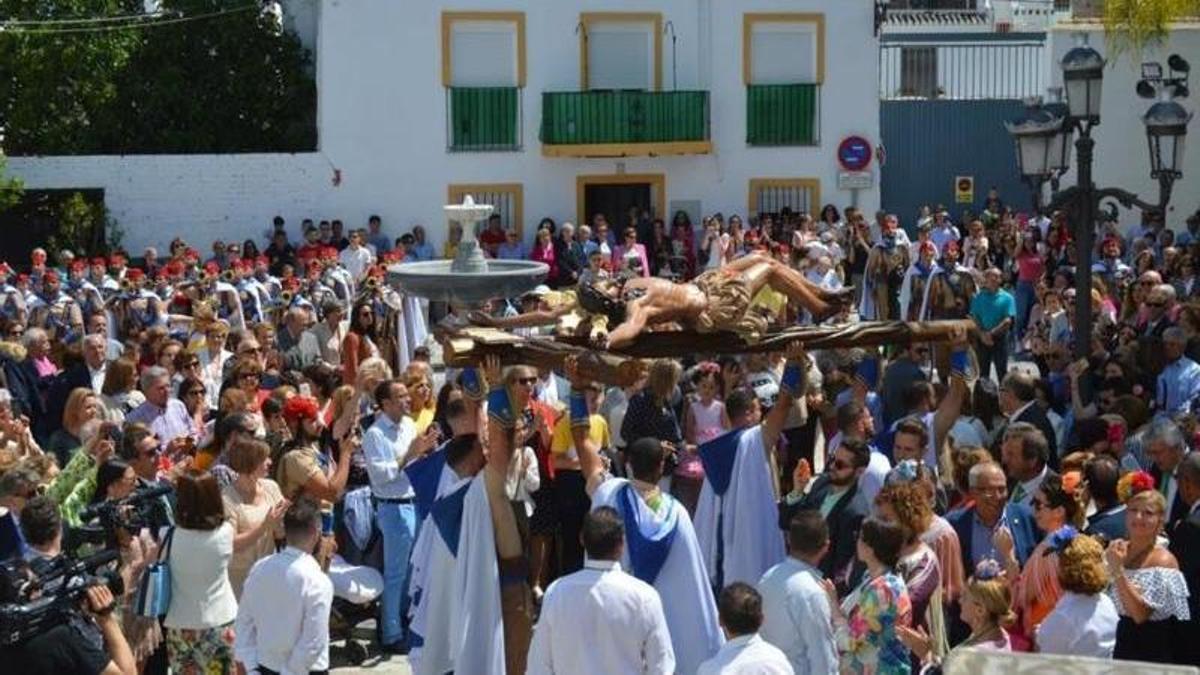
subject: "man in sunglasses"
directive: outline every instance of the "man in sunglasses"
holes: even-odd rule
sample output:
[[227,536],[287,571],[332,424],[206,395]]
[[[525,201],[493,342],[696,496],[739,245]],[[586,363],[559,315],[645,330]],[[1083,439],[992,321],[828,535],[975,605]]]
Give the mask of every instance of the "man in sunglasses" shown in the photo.
[[[116,450],[116,455],[132,467],[137,477],[137,490],[171,484],[165,475],[159,476],[159,460],[164,449],[158,439],[150,429],[141,424],[130,424],[125,429]],[[148,510],[150,523],[146,523],[151,533],[156,535],[162,527],[174,524],[173,511],[173,494],[157,497]],[[189,457],[182,462],[190,463]]]
[[819,511],[828,525],[830,537],[827,555],[821,560],[820,569],[825,577],[833,580],[841,596],[855,587],[862,572],[861,566],[856,565],[856,549],[859,531],[863,521],[870,512],[870,506],[859,487],[859,481],[870,463],[871,449],[864,441],[846,436],[834,451],[824,473],[813,482],[808,462],[799,462],[793,477],[794,490],[783,498],[779,506],[779,526],[787,531],[794,516],[801,511]]

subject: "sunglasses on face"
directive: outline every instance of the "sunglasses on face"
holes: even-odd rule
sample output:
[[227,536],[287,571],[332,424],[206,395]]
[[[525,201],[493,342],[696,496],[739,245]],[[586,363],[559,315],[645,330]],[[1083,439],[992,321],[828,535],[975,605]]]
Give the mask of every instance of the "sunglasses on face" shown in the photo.
[[527,386],[531,386],[535,385],[537,381],[537,377],[526,377],[524,378],[517,378],[516,381],[519,384]]
[[246,380],[250,379],[257,380],[261,377],[258,373],[243,373],[240,377],[241,380]]
[[839,471],[845,470],[853,467],[850,463],[840,458],[835,458],[830,465],[832,469]]
[[185,392],[185,396],[201,396],[206,393],[204,389],[193,389]]

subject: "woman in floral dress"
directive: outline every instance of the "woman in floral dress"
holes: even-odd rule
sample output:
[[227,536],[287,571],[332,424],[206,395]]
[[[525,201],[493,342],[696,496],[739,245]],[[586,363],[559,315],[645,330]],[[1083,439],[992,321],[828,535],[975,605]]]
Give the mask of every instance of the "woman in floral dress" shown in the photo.
[[862,583],[839,604],[833,583],[828,580],[823,581],[833,612],[835,636],[840,655],[840,672],[857,674],[906,675],[911,674],[910,653],[897,634],[897,626],[910,626],[912,621],[912,605],[903,579],[894,571],[906,536],[900,527],[875,518],[868,518],[863,522],[857,546],[857,557],[868,567]]

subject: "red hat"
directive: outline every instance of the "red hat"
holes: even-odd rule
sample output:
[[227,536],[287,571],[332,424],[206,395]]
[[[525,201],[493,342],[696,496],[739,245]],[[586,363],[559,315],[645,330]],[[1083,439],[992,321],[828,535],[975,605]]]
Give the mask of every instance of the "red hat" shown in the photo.
[[131,281],[140,281],[145,277],[145,273],[139,268],[131,268],[126,271],[126,278]]
[[44,273],[43,277],[43,281],[49,281],[58,282],[59,278],[58,274],[53,270],[49,270]]
[[286,420],[290,422],[299,421],[306,419],[317,420],[319,412],[319,406],[318,402],[315,398],[308,396],[297,395],[290,398],[284,403],[283,414]]
[[317,256],[317,251],[311,247],[302,247],[297,253],[297,261],[305,261],[313,259]]
[[17,283],[24,283],[28,282],[30,278],[28,274],[22,273],[17,275]]
[[87,270],[87,263],[83,260],[77,260],[73,261],[70,267],[70,271],[78,271],[82,272]]
[[126,257],[122,254],[118,253],[115,253],[110,256],[109,261],[109,265],[112,267],[119,267],[124,265],[127,261]]
[[209,275],[216,276],[220,274],[220,269],[219,265],[215,262],[208,262],[204,267],[204,272]]
[[338,256],[338,252],[336,248],[331,246],[327,246],[320,249],[320,256],[322,260],[337,260]]
[[188,247],[184,252],[183,255],[184,260],[197,261],[200,259],[200,254],[196,249]]
[[254,260],[254,264],[257,266],[269,266],[270,262],[268,258],[264,255],[258,255]]
[[13,271],[10,265],[5,261],[0,261],[0,273],[6,276],[11,275]]
[[282,285],[284,289],[289,290],[294,292],[299,289],[301,282],[298,277],[291,277],[286,279],[282,280]]
[[937,250],[936,246],[931,240],[926,240],[920,244],[919,252],[923,253],[928,250],[930,250],[936,254]]
[[104,257],[95,257],[91,259],[90,264],[92,266],[106,267],[108,262]]
[[958,253],[960,250],[960,246],[957,240],[951,240],[945,244],[943,254],[953,251],[953,252]]

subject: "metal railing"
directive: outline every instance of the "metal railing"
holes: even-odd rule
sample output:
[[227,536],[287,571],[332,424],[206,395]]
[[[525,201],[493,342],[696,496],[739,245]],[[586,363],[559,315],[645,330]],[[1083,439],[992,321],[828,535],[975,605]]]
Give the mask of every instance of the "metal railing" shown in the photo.
[[604,90],[577,92],[543,92],[542,97],[542,118],[540,139],[543,144],[555,145],[705,141],[710,139],[709,91],[682,91],[656,92],[636,90]]
[[519,151],[522,147],[522,102],[521,89],[517,87],[447,87],[446,91],[447,131],[447,149],[452,152],[475,151]]
[[747,144],[753,146],[792,146],[815,145],[820,144],[820,84],[781,84],[777,85],[747,85]]
[[[993,40],[970,43],[899,41],[882,43],[880,47],[880,97],[885,100],[906,99],[951,99],[960,100],[1021,99],[1044,94],[1047,84],[1044,37],[1016,40]],[[958,40],[970,38],[960,35],[953,35]]]

